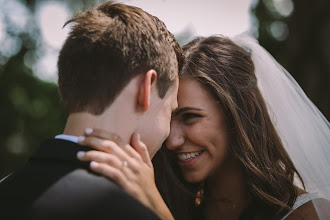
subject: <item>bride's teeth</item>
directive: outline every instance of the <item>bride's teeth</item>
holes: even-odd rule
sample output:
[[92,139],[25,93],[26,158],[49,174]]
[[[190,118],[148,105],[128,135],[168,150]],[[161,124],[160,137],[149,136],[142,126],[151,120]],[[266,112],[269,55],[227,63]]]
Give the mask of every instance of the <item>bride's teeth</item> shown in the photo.
[[187,161],[198,156],[203,152],[201,151],[199,152],[195,152],[185,153],[181,153],[177,155],[178,159],[182,161]]

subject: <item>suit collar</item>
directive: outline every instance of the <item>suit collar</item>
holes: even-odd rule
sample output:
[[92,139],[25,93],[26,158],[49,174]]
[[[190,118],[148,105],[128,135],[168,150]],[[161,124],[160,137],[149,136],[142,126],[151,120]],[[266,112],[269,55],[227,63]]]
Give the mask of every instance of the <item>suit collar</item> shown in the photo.
[[86,151],[93,150],[92,148],[80,145],[69,141],[58,139],[47,139],[41,143],[41,146],[31,158],[31,160],[62,160],[71,161],[71,162],[80,164],[84,166],[88,166],[89,162],[82,162],[78,160],[76,155],[78,151]]

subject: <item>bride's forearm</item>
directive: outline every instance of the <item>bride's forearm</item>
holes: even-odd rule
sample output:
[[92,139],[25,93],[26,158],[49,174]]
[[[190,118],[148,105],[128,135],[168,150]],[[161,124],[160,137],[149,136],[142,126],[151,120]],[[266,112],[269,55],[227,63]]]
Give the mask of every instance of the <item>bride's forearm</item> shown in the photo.
[[166,220],[174,220],[174,218],[172,214],[164,201],[158,190],[157,190],[153,196],[155,196],[154,202],[152,203],[152,207],[149,207],[161,218],[159,219]]

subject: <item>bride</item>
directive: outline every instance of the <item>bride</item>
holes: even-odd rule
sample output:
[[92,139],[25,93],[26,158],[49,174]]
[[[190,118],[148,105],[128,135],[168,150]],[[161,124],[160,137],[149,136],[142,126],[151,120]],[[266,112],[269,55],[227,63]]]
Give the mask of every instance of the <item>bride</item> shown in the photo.
[[[78,157],[84,161],[91,161],[91,169],[114,180],[123,188],[164,219],[176,218],[183,219],[330,219],[330,174],[329,170],[330,142],[330,128],[329,123],[309,99],[287,71],[275,61],[271,55],[259,45],[257,41],[246,34],[242,34],[230,39],[220,36],[213,36],[205,38],[197,38],[183,47],[186,59],[182,72],[178,95],[178,108],[172,117],[170,134],[166,142],[151,163],[146,146],[138,139],[138,135],[133,135],[131,146],[125,146],[118,155],[113,152],[89,152]],[[80,143],[99,149],[89,138],[110,139],[105,131],[94,130]],[[116,164],[106,159],[109,153],[115,154],[120,160],[122,164]],[[156,191],[155,180],[161,196]],[[171,212],[166,212],[167,206]]]

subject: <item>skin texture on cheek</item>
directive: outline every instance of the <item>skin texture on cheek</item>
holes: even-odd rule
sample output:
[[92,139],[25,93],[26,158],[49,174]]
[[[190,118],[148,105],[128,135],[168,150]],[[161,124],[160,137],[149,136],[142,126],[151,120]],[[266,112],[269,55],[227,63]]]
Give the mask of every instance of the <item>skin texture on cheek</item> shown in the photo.
[[213,166],[209,172],[208,176],[216,175],[220,174],[223,167],[229,158],[229,145],[228,130],[225,115],[220,105],[219,106],[217,110],[218,110],[218,114],[215,114],[215,120],[213,121],[213,125],[215,129],[213,130],[213,134],[210,134],[210,140],[212,140],[212,143],[214,147],[212,150],[213,150],[212,155],[214,162]]
[[[216,174],[221,171],[222,166],[225,162],[228,157],[228,143],[227,139],[226,130],[224,127],[216,126],[220,124],[206,118],[205,123],[201,122],[199,128],[196,123],[196,127],[195,132],[192,133],[190,140],[193,144],[198,145],[203,150],[203,154],[197,167],[197,163],[193,169],[189,169],[183,168],[182,170],[185,176],[186,180],[193,182],[201,182],[210,177]],[[214,128],[216,129],[209,129]]]
[[148,132],[146,132],[147,137],[150,141],[151,145],[147,145],[149,149],[150,156],[153,157],[161,147],[163,143],[169,135],[170,131],[170,126],[172,110],[177,107],[178,82],[174,82],[176,83],[170,87],[167,92],[164,98],[160,98],[157,93],[153,98],[152,108],[148,120]]
[[[219,171],[228,156],[228,138],[227,125],[224,112],[211,93],[206,90],[199,82],[193,79],[181,79],[178,97],[179,105],[178,112],[181,114],[176,115],[174,119],[176,125],[175,128],[169,138],[167,142],[170,149],[176,151],[178,155],[183,152],[189,157],[190,153],[203,152],[198,156],[194,157],[189,163],[178,159],[178,162],[181,167],[182,172],[185,178],[189,182],[200,182],[213,175]],[[176,140],[180,138],[185,140],[179,144]],[[193,109],[201,109],[197,111]],[[179,110],[181,109],[188,109],[186,110]]]

